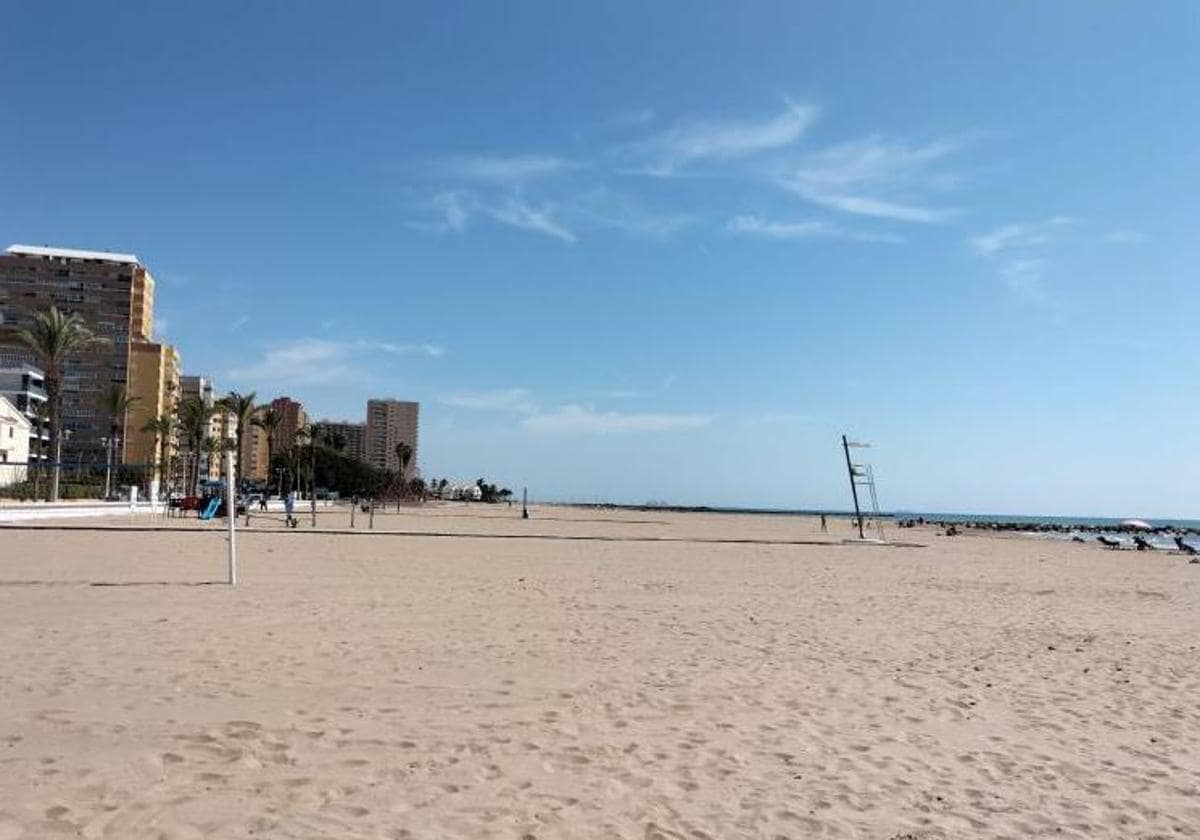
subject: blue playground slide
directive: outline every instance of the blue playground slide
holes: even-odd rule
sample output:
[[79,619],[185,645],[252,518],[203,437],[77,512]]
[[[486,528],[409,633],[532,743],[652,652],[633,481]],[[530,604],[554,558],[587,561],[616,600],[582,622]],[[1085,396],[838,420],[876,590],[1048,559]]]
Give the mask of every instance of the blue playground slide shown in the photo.
[[200,520],[210,520],[214,518],[220,504],[220,497],[214,497],[209,500],[208,504],[204,510],[200,512],[199,517]]

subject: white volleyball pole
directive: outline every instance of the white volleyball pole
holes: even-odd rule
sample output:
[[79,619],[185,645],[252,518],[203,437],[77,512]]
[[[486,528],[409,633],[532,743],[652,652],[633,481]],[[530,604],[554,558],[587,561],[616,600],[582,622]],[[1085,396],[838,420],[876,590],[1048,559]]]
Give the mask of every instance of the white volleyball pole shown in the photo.
[[234,474],[233,450],[227,450],[225,454],[226,460],[226,495],[228,534],[228,585],[236,585],[236,554],[235,531],[236,509],[236,478]]

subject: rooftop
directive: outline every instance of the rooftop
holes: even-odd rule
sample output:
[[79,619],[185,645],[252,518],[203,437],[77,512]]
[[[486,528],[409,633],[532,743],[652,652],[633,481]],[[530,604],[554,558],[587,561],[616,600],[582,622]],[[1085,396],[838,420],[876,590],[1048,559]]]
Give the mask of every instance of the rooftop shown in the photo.
[[6,248],[6,253],[21,256],[55,257],[71,259],[103,261],[126,264],[141,264],[136,255],[101,251],[94,251],[15,244]]
[[0,419],[7,423],[16,425],[28,430],[32,425],[28,419],[19,411],[15,405],[4,396],[0,394]]

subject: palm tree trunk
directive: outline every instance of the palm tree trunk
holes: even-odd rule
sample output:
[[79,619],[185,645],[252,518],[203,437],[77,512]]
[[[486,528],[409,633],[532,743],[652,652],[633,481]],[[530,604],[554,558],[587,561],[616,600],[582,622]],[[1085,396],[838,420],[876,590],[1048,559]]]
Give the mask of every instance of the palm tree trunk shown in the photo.
[[61,468],[61,401],[56,373],[53,386],[48,375],[45,380],[49,398],[50,442],[51,456],[53,460],[48,500],[54,502],[59,500]]
[[169,463],[169,438],[164,433],[160,446],[159,461],[160,465],[159,472],[159,494],[163,493],[168,483]]
[[36,502],[40,495],[40,481],[44,458],[44,444],[42,438],[44,429],[42,421],[39,416],[36,422],[37,434],[37,465],[32,469],[33,481],[33,497]]
[[243,425],[239,418],[238,429],[236,435],[236,442],[237,448],[234,459],[235,467],[235,492],[236,490],[236,484],[240,483],[243,474],[241,466],[241,462],[243,447],[243,438],[244,432],[242,427]]

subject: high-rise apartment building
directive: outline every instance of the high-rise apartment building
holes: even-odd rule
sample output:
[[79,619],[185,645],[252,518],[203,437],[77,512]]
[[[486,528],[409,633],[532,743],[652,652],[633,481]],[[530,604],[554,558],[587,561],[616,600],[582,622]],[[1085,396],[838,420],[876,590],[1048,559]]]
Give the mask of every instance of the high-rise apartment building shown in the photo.
[[318,423],[330,436],[340,440],[344,445],[341,450],[341,454],[359,461],[365,461],[366,424],[361,422],[323,420]]
[[126,416],[126,432],[122,445],[125,464],[149,465],[157,463],[164,451],[164,443],[168,462],[178,450],[177,427],[174,422],[165,442],[161,432],[146,427],[158,418],[167,417],[173,419],[180,388],[180,367],[178,354],[172,346],[156,342],[135,342],[130,345],[127,392],[133,401]]
[[367,405],[366,432],[365,447],[366,461],[375,467],[395,471],[399,470],[399,459],[396,449],[398,443],[403,442],[412,447],[412,457],[405,470],[404,478],[408,479],[416,475],[418,459],[419,415],[419,403],[389,399],[369,399]]
[[[154,281],[150,273],[135,255],[48,247],[12,245],[0,257],[0,345],[3,364],[38,361],[11,337],[8,329],[28,327],[35,313],[54,306],[66,313],[78,313],[89,328],[106,341],[73,355],[63,371],[64,454],[102,451],[101,439],[108,435],[110,419],[103,408],[103,396],[112,383],[128,384],[132,344],[151,341],[153,325]],[[130,438],[128,422],[120,437]]]
[[294,446],[297,431],[308,425],[308,417],[301,404],[286,396],[282,396],[275,399],[270,403],[270,407],[279,413],[281,420],[274,442],[276,451],[281,451]]
[[[266,431],[259,426],[251,422],[243,432],[240,465],[240,478],[256,481],[264,481],[268,479],[270,467],[271,442]],[[278,439],[275,443],[275,452],[280,451]]]

